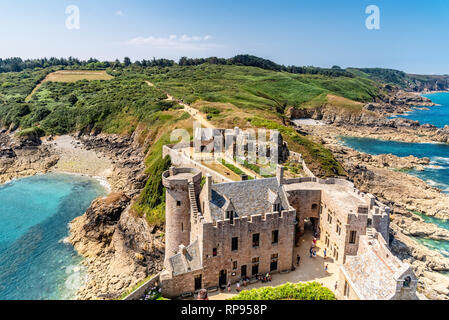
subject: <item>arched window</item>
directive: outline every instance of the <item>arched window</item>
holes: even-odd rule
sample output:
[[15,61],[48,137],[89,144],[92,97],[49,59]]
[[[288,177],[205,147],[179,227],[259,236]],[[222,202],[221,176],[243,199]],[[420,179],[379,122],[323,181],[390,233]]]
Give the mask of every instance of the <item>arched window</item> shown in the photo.
[[318,205],[316,204],[312,204],[312,210],[317,210],[318,209]]

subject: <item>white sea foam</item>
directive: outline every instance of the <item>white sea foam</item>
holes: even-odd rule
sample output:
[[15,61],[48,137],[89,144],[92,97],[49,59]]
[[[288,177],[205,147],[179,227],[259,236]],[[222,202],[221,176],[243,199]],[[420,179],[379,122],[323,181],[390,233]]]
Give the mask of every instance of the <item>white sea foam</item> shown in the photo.
[[449,164],[449,158],[445,157],[441,157],[435,156],[436,157],[432,157],[431,160],[433,163],[444,164]]
[[97,180],[100,184],[101,185],[110,192],[111,192],[112,189],[110,184],[107,180],[106,178],[98,176],[94,176],[93,178]]

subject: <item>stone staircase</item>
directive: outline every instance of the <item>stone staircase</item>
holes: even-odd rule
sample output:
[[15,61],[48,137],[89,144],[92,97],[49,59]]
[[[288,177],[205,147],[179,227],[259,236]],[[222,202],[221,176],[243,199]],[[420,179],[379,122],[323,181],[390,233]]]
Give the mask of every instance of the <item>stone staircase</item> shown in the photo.
[[193,182],[190,182],[188,186],[189,197],[191,209],[191,211],[195,218],[197,219],[199,210],[198,209],[196,195],[194,184]]

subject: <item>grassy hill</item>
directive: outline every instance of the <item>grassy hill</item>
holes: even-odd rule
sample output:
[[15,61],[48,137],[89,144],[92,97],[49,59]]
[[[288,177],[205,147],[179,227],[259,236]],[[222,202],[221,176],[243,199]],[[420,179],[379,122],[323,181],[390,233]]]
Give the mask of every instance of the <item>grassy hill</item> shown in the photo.
[[374,68],[348,68],[347,71],[358,77],[369,79],[378,82],[397,86],[403,89],[418,91],[431,90],[449,90],[449,75],[426,75],[408,74],[402,71],[392,69]]
[[242,109],[256,109],[280,113],[282,114],[287,107],[304,108],[317,106],[325,102],[328,93],[361,102],[370,102],[381,96],[381,91],[376,83],[368,79],[356,77],[332,77],[320,75],[296,74],[266,70],[254,67],[203,64],[198,66],[188,67],[177,66],[169,68],[147,69],[146,72],[156,86],[189,103],[201,100],[212,102],[230,103]]
[[[59,135],[81,130],[131,135],[138,127],[141,141],[149,142],[146,166],[150,178],[143,192],[133,205],[134,213],[147,219],[150,224],[162,224],[164,220],[164,208],[163,189],[160,183],[160,173],[168,167],[171,162],[161,157],[162,145],[168,142],[169,133],[176,128],[192,129],[192,120],[188,114],[181,110],[175,101],[167,101],[166,92],[189,103],[202,112],[218,127],[232,127],[237,125],[243,128],[263,127],[280,131],[292,150],[302,153],[312,170],[321,176],[345,175],[344,170],[325,147],[298,133],[285,123],[286,111],[290,108],[309,108],[328,105],[353,111],[360,111],[364,103],[375,100],[383,94],[378,83],[363,76],[348,76],[347,72],[338,72],[309,68],[289,72],[285,71],[269,70],[264,61],[262,68],[244,65],[212,64],[205,62],[197,65],[183,66],[177,65],[157,67],[146,67],[141,65],[119,66],[107,69],[101,76],[101,80],[94,78],[78,80],[47,76],[62,68],[56,66],[0,74],[0,122],[3,127],[19,128],[22,132],[35,132],[41,135]],[[148,86],[147,80],[154,83],[155,87]]]

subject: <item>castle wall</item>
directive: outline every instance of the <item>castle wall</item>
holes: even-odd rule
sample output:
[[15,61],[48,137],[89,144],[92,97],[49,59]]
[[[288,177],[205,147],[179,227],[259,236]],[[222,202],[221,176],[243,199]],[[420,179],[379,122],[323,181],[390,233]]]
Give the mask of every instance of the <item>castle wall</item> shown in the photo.
[[173,149],[169,146],[165,145],[167,146],[163,146],[163,156],[170,156],[173,165],[179,167],[186,167],[199,169],[203,174],[203,175],[210,174],[215,182],[218,183],[232,182],[232,180],[203,165],[196,161],[192,159],[181,151],[179,150]]
[[[232,226],[229,220],[221,221],[217,221],[216,225],[209,223],[203,224],[203,238],[208,240],[203,242],[203,261],[205,272],[204,278],[206,287],[218,285],[220,271],[225,270],[227,275],[227,279],[234,283],[238,281],[242,275],[242,266],[246,266],[247,276],[252,277],[253,258],[258,258],[259,273],[275,272],[291,270],[293,263],[294,231],[295,213],[293,210],[280,213],[267,213],[263,218],[261,214],[248,217],[236,218]],[[273,271],[270,268],[273,254],[277,254],[277,269]],[[253,248],[253,234],[260,234],[259,247]],[[278,230],[278,243],[272,245],[272,231]],[[232,238],[238,237],[238,250],[232,252]],[[213,256],[213,249],[217,247],[217,256]],[[237,267],[235,270],[233,262],[237,262]]]
[[320,218],[321,198],[322,190],[300,190],[290,191],[286,194],[288,194],[288,200],[290,204],[296,211],[298,222],[298,226],[301,234],[304,230],[304,224],[306,218]]
[[337,284],[337,288],[335,292],[337,299],[342,300],[359,300],[361,299],[358,294],[353,283],[352,282],[345,274],[343,269],[340,265]]

